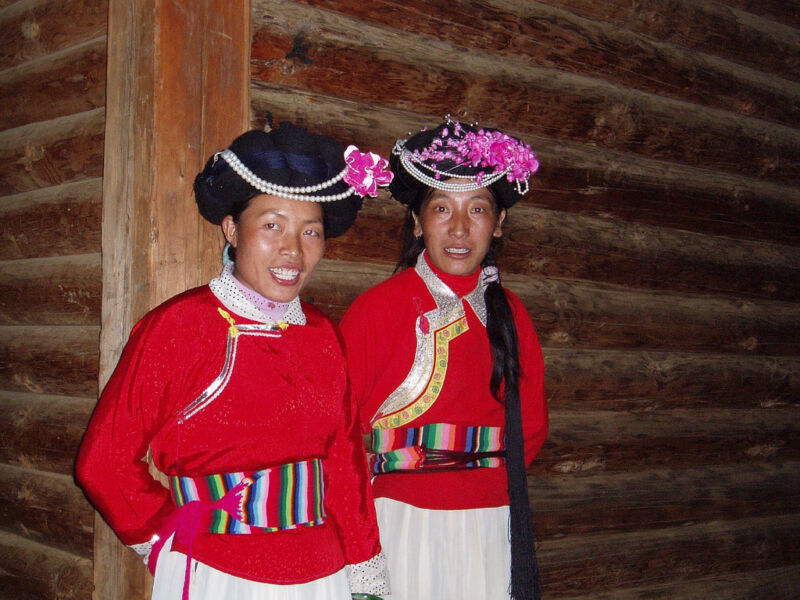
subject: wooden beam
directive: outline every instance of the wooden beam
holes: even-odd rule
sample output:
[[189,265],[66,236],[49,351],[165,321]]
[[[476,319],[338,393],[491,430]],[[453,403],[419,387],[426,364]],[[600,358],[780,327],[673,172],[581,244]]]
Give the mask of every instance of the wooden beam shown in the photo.
[[24,392],[1,391],[0,396],[0,433],[3,443],[0,447],[0,457],[4,463],[71,476],[74,468],[75,452],[85,431],[94,403],[92,399]]
[[0,132],[0,194],[9,195],[62,184],[80,179],[88,179],[101,176],[103,172],[103,147],[105,119],[105,108],[98,108],[88,111],[43,122],[24,125]]
[[95,326],[1,326],[0,331],[0,385],[3,389],[10,390],[92,397],[97,393],[98,351],[99,329]]
[[608,592],[597,592],[586,595],[578,591],[578,595],[558,596],[548,596],[553,600],[695,600],[700,599],[751,600],[758,598],[773,600],[797,600],[800,594],[800,566],[786,566],[773,569],[749,570],[710,576],[691,581],[666,582],[648,586],[641,586],[622,589],[618,588]]
[[[512,273],[609,282],[635,288],[659,289],[690,293],[718,294],[794,301],[800,299],[800,254],[796,247],[707,235],[607,218],[566,213],[521,203],[510,210],[503,227],[504,248],[499,257],[500,270],[505,276]],[[369,200],[361,210],[354,226],[344,235],[331,241],[326,249],[326,258],[376,262],[394,265],[400,252],[401,231],[406,209],[383,193],[379,198]]]
[[[555,347],[631,348],[659,350],[784,355],[800,355],[800,309],[793,303],[761,300],[743,302],[735,297],[694,295],[637,289],[587,281],[512,274],[504,276],[504,285],[519,295],[535,325],[542,344]],[[392,269],[390,265],[377,265],[325,259],[321,262],[304,293],[312,297],[326,311],[338,319],[357,295],[388,276]]]
[[3,599],[48,600],[88,600],[87,590],[91,590],[91,560],[29,540],[23,537],[0,531],[0,562],[4,567],[0,573],[0,595]]
[[4,108],[0,121],[0,129],[7,129],[25,124],[37,122],[103,107],[105,102],[106,39],[102,36],[76,46],[0,72],[0,103]]
[[529,477],[529,493],[534,514],[538,540],[555,539],[570,535],[589,535],[651,529],[694,524],[722,519],[726,520],[780,514],[786,511],[787,506],[800,506],[800,480],[796,477],[800,464],[794,460],[775,463],[761,461],[752,463],[714,464],[702,467],[678,469],[648,469],[627,473],[585,473],[545,477],[533,476]]
[[2,43],[0,50],[0,69],[5,69],[79,44],[86,41],[105,34],[108,20],[107,2],[94,0],[61,0],[54,2],[47,0],[18,0],[0,12],[0,27]]
[[[250,15],[249,0],[211,0],[207,2],[153,0],[131,3],[126,0],[109,1],[109,41],[103,237],[103,300],[100,385],[107,380],[134,322],[148,310],[178,292],[202,283],[219,270],[221,237],[216,228],[203,223],[196,210],[191,185],[206,158],[248,127],[249,119],[249,82]],[[149,597],[150,577],[134,554],[122,546],[100,517],[95,520],[95,600],[135,600]]]
[[[613,591],[619,588],[646,587],[668,584],[679,586],[697,579],[744,572],[792,567],[800,545],[800,522],[797,514],[788,513],[783,515],[714,522],[655,530],[597,536],[570,536],[563,539],[542,542],[538,555],[545,597],[550,598],[571,597],[591,589],[593,598],[604,591],[614,598]],[[720,596],[701,596],[708,599]]]
[[[0,325],[94,325],[100,320],[101,280],[101,259],[99,253],[9,261],[0,261]],[[25,302],[20,302],[20,298],[25,298]]]
[[88,558],[91,547],[93,512],[80,488],[76,486],[72,474],[54,474],[30,468],[0,464],[0,516],[5,528],[17,535]]
[[[677,100],[607,82],[598,78],[504,59],[480,50],[467,49],[438,39],[375,26],[326,11],[272,0],[260,0],[255,16],[259,23],[254,35],[252,67],[255,79],[352,100],[401,107],[412,105],[427,113],[451,112],[476,119],[488,114],[498,123],[559,139],[596,145],[601,148],[699,167],[711,168],[794,185],[800,178],[800,133],[790,127],[685,100]],[[306,41],[305,60],[286,58],[300,36]]]
[[[512,60],[595,77],[663,96],[692,101],[730,111],[796,126],[800,123],[791,89],[797,84],[741,66],[734,60],[726,60],[727,56],[737,57],[741,54],[735,44],[720,44],[707,53],[685,47],[684,38],[671,41],[643,34],[608,21],[602,13],[590,19],[566,8],[561,1],[551,6],[544,2],[509,0],[491,0],[471,4],[467,9],[448,0],[409,0],[399,3],[392,0],[379,0],[367,3],[356,0],[297,0],[301,3],[339,13],[348,17],[394,29],[425,35],[463,47],[482,50]],[[783,49],[786,72],[794,60],[791,29],[777,30],[771,37],[756,27],[751,28],[737,22],[745,31],[729,27],[730,39],[746,38],[748,53],[760,55]],[[731,24],[730,16],[709,22],[713,17],[701,9],[686,6],[676,25],[697,28],[695,23],[687,24],[692,13],[707,17],[705,37],[720,39],[719,23]],[[648,10],[640,9],[637,14],[659,14],[657,21],[670,20],[676,11],[670,8],[654,9],[648,4]],[[773,55],[768,66],[781,66]]]
[[0,242],[0,260],[6,260],[93,253],[98,251],[101,246],[101,220],[102,178],[91,178],[38,189],[0,198],[0,217],[4,224]]

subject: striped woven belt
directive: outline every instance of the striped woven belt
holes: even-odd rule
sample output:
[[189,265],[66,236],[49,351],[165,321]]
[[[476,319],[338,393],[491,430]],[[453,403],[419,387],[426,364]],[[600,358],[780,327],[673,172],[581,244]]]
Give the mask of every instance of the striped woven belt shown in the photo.
[[487,467],[498,467],[505,464],[504,428],[500,427],[458,425],[442,423],[435,423],[413,428],[372,429],[372,453],[370,464],[372,473],[379,474],[396,471],[439,470],[464,469]]
[[199,501],[207,505],[220,501],[233,489],[239,486],[241,491],[237,493],[238,500],[233,510],[226,508],[216,508],[212,511],[209,532],[214,533],[244,534],[259,532],[270,532],[306,526],[320,525],[325,522],[322,464],[320,458],[283,465],[247,474],[243,472],[213,475],[198,478],[175,476],[170,478],[171,489],[176,505],[180,507],[193,501]]

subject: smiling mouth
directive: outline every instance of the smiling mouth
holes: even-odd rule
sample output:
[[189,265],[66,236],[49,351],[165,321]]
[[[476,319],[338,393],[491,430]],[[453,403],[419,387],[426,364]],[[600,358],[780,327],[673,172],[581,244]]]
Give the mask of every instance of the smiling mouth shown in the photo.
[[464,255],[469,253],[471,249],[465,248],[444,248],[445,252],[450,253],[448,254]]
[[293,281],[298,278],[300,272],[298,269],[286,268],[270,268],[269,270],[272,275],[279,280],[288,282]]

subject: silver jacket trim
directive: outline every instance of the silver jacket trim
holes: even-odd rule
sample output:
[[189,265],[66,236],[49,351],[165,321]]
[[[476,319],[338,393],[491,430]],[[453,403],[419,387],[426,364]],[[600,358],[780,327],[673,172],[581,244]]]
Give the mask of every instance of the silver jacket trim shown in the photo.
[[[260,322],[253,324],[235,324],[237,332],[234,336],[229,327],[227,340],[224,365],[220,373],[200,395],[178,412],[179,424],[189,419],[211,404],[224,390],[232,375],[236,359],[239,339],[244,335],[264,337],[281,337],[281,327],[253,305],[241,292],[233,279],[233,263],[225,265],[220,276],[211,280],[208,286],[225,308],[238,315]],[[299,298],[295,298],[289,305],[282,321],[294,325],[306,325],[306,320]]]
[[487,313],[484,296],[484,288],[480,280],[474,290],[460,299],[432,270],[425,259],[423,251],[418,257],[415,267],[415,271],[423,281],[436,303],[436,308],[424,314],[429,324],[428,333],[423,333],[420,326],[422,317],[417,317],[415,324],[416,349],[413,363],[408,374],[403,381],[385,400],[371,419],[371,424],[385,416],[401,410],[419,397],[430,379],[434,368],[435,350],[435,331],[463,317],[465,313],[463,301],[468,303],[485,328]]

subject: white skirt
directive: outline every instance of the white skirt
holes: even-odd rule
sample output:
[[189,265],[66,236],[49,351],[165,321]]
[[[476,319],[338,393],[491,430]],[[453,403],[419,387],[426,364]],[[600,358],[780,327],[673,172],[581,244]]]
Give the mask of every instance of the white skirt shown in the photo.
[[[281,585],[258,582],[230,575],[192,559],[189,595],[189,600],[223,600],[227,599],[244,600],[352,600],[345,568],[329,576],[301,584]],[[152,600],[181,600],[183,590],[186,564],[186,554],[167,550],[169,540],[158,559],[153,587]]]
[[382,548],[387,557],[392,592],[391,600],[509,600],[510,568],[509,507],[456,510],[434,510],[424,509],[386,498],[377,498],[376,503]]

